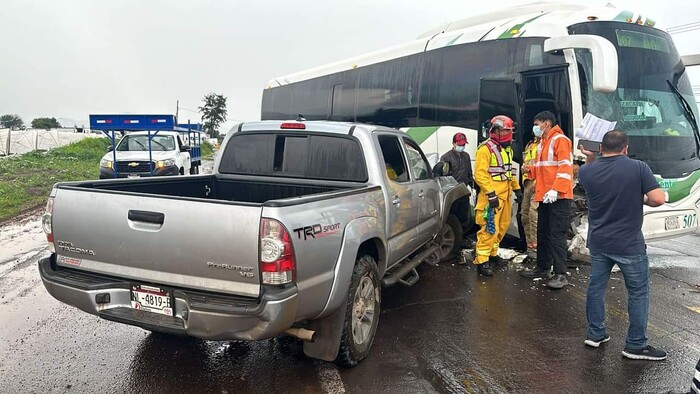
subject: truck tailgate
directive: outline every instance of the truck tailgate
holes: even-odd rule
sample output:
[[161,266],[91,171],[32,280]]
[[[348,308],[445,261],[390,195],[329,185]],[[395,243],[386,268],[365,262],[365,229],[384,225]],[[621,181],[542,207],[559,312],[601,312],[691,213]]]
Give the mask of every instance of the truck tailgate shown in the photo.
[[73,267],[93,272],[130,279],[137,283],[151,283],[256,297],[260,294],[260,283],[258,253],[258,238],[261,206],[241,205],[152,196],[135,195],[105,191],[95,191],[73,188],[58,188],[54,203],[53,216],[53,231],[58,265]]

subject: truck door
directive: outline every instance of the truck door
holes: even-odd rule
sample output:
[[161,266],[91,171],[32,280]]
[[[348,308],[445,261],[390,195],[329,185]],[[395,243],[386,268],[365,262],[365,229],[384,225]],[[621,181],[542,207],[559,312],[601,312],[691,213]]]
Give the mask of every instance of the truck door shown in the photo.
[[417,229],[417,236],[418,242],[422,244],[432,238],[438,232],[438,227],[441,223],[439,212],[439,187],[436,179],[432,177],[429,164],[426,158],[416,143],[405,136],[403,139],[410,174],[413,180],[413,187],[417,192],[419,213]]
[[418,190],[412,180],[401,143],[398,136],[394,134],[379,134],[377,137],[384,164],[383,168],[386,174],[386,187],[384,191],[387,204],[387,229],[389,249],[389,265],[396,263],[412,252],[417,242],[417,225],[419,220],[420,210],[417,205],[420,199]]

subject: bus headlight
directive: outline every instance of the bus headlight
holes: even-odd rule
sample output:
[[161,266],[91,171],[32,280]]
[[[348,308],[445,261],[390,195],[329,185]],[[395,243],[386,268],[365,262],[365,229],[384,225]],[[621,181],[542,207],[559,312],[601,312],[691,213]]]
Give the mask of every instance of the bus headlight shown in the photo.
[[111,169],[113,168],[112,161],[105,158],[103,158],[100,162],[100,166],[106,168]]

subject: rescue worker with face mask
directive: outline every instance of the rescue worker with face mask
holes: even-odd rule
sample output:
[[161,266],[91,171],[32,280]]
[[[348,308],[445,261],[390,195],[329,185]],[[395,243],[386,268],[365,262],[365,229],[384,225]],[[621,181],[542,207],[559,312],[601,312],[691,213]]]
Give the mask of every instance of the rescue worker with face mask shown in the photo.
[[476,221],[481,227],[477,234],[477,239],[474,262],[480,275],[493,276],[493,265],[499,266],[505,263],[497,254],[500,243],[505,235],[511,220],[512,195],[515,194],[518,200],[522,201],[522,194],[515,169],[513,167],[513,151],[511,147],[514,128],[514,124],[511,118],[503,115],[499,115],[492,118],[487,126],[490,137],[477,148],[475,161],[474,178],[479,188],[476,206]]
[[[539,202],[537,232],[538,237],[537,260],[537,267],[533,270],[520,271],[522,276],[528,278],[542,278],[547,280],[546,285],[552,289],[560,289],[568,284],[567,271],[567,232],[570,225],[570,211],[573,198],[573,161],[572,142],[558,125],[554,114],[548,110],[535,115],[533,131],[538,130],[542,131],[542,138],[535,162],[535,201]],[[550,272],[554,267],[554,275]]]

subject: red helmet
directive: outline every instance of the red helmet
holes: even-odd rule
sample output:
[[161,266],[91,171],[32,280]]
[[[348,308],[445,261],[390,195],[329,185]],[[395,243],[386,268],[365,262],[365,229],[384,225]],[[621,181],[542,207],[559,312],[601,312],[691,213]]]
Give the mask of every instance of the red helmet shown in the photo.
[[514,124],[513,120],[509,117],[504,115],[497,115],[492,118],[490,122],[490,126],[489,131],[492,135],[499,131],[506,131],[505,133],[501,132],[494,136],[498,143],[507,142],[512,141],[512,136],[514,128]]

